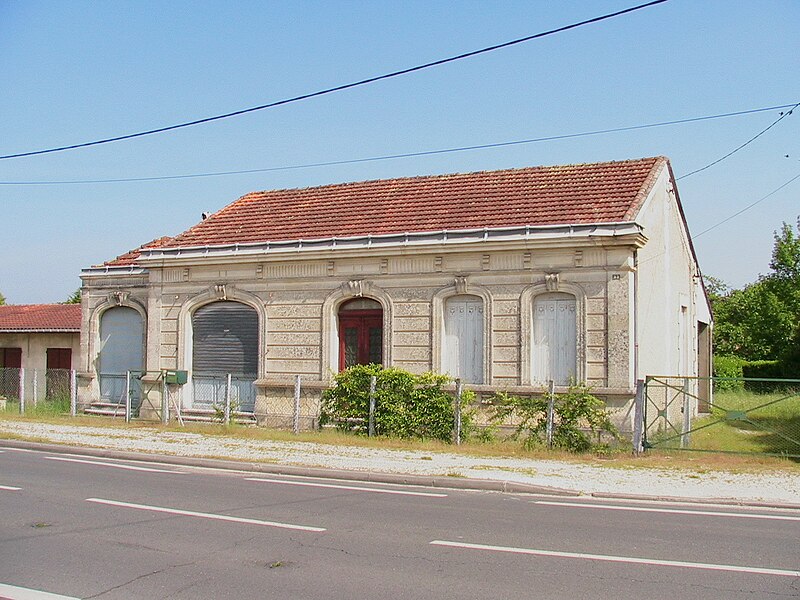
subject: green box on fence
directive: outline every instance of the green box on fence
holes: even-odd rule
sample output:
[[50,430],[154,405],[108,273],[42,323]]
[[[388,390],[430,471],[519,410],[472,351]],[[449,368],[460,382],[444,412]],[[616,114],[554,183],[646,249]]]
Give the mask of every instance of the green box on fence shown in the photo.
[[187,383],[188,379],[188,372],[185,370],[167,370],[164,375],[166,384],[174,384],[183,385]]

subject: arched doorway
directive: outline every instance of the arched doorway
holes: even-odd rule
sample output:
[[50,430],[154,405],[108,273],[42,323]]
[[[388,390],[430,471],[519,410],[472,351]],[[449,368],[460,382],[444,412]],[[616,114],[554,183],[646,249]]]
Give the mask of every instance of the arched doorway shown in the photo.
[[552,380],[558,385],[568,385],[577,379],[577,330],[576,297],[565,293],[546,293],[536,297],[533,306],[533,342],[531,346],[531,382],[544,383]]
[[101,400],[105,402],[124,405],[128,371],[137,376],[131,377],[130,384],[131,403],[134,409],[138,407],[141,394],[139,376],[144,367],[144,329],[142,316],[133,308],[123,306],[108,309],[100,316],[100,349],[97,366]]
[[241,412],[253,412],[255,403],[255,389],[253,384],[258,372],[259,342],[259,322],[257,310],[247,305],[232,301],[220,301],[205,305],[196,310],[192,316],[192,364],[193,408],[208,408],[225,405],[227,378],[231,374],[231,403]]
[[340,306],[338,313],[339,329],[339,371],[343,370],[350,366],[362,364],[383,364],[383,309],[378,301],[368,298],[358,298],[346,302]]
[[471,295],[457,295],[447,298],[444,307],[443,339],[441,349],[442,355],[441,359],[442,371],[454,378],[460,378],[464,383],[482,384],[484,376],[484,307],[482,298]]

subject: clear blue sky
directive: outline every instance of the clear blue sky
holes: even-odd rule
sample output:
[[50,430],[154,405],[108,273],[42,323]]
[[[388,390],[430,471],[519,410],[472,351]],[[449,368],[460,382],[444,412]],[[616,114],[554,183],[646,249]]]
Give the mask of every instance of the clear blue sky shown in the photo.
[[[276,167],[508,141],[648,123],[800,102],[800,2],[789,0],[764,2],[672,0],[639,12],[465,60],[311,100],[183,130],[86,149],[0,161],[0,182],[140,177]],[[277,100],[431,61],[633,6],[636,0],[481,2],[196,2],[0,0],[0,155],[74,143],[162,126]],[[249,191],[380,178],[668,155],[677,177],[721,157],[779,118],[778,110],[741,117],[495,149],[354,164],[200,179],[84,185],[0,186],[0,290],[10,303],[61,302],[80,285],[79,269],[107,260],[156,237],[177,234],[200,220],[201,211],[216,211]],[[691,231],[696,234],[757,200],[800,172],[800,109],[730,159],[677,184]],[[800,179],[747,212],[695,240],[701,269],[738,287],[767,272],[773,233],[785,221],[795,224],[800,211]]]

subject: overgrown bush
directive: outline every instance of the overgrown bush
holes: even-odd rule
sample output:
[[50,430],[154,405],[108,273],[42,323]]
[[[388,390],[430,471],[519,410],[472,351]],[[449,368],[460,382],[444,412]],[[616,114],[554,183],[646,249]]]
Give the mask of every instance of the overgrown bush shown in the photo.
[[738,391],[743,389],[744,385],[741,379],[743,376],[743,366],[747,361],[735,356],[719,356],[715,355],[713,358],[713,376],[716,378],[731,378],[727,379],[715,380],[713,383],[715,391]]
[[[600,432],[604,432],[619,440],[618,430],[611,422],[603,401],[591,394],[589,388],[582,386],[570,386],[567,393],[554,395],[554,412],[552,441],[553,447],[575,452],[583,452],[605,447],[594,440]],[[539,396],[518,396],[500,392],[493,397],[494,412],[493,419],[497,422],[512,418],[518,422],[511,439],[522,439],[525,449],[546,446],[549,394],[545,393]]]
[[[323,392],[320,421],[321,425],[334,424],[338,429],[363,434],[368,432],[370,378],[376,376],[376,390],[375,431],[377,435],[406,438],[435,439],[447,442],[452,440],[455,421],[454,397],[442,388],[453,381],[447,376],[431,373],[416,375],[398,368],[383,368],[379,364],[353,366],[336,375],[334,387]],[[469,433],[472,429],[472,413],[466,409],[462,414],[462,432]],[[468,406],[473,395],[467,392],[462,395],[462,406]]]

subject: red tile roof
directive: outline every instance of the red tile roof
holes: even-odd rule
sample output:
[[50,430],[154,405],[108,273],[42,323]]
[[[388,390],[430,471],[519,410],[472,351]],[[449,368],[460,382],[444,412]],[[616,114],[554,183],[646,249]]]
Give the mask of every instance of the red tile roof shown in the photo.
[[166,236],[151,241],[135,249],[129,251],[109,261],[107,261],[101,266],[123,266],[134,265],[136,260],[141,254],[142,250],[150,248],[158,248],[163,246],[173,238]]
[[79,332],[81,327],[81,304],[41,304],[39,305],[0,305],[0,332],[7,331],[52,331]]
[[427,176],[340,184],[309,188],[268,191],[249,193],[178,236],[159,243],[159,247],[180,247],[318,239],[323,238],[498,227],[625,222],[634,219],[662,166],[669,162],[663,156],[625,161]]

